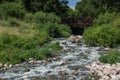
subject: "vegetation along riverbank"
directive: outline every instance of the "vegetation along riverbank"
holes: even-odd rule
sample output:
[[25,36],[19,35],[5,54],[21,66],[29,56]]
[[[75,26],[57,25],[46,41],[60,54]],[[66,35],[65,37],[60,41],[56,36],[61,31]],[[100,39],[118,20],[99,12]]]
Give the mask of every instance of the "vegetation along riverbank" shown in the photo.
[[[90,69],[90,66],[96,69],[92,69],[91,72],[92,73],[91,77],[101,76],[102,76],[101,80],[119,80],[120,71],[119,67],[120,59],[120,1],[118,0],[105,0],[81,0],[77,2],[75,7],[74,8],[74,9],[69,7],[68,4],[69,0],[0,0],[0,67],[2,70],[5,66],[13,67],[13,65],[19,64],[21,63],[23,70],[23,63],[28,62],[32,59],[33,60],[43,60],[44,65],[40,66],[39,68],[37,64],[37,70],[40,69],[44,69],[42,68],[46,67],[47,70],[49,68],[45,66],[51,66],[52,64],[55,70],[56,68],[57,73],[62,69],[62,71],[64,66],[64,72],[61,72],[66,74],[65,79],[70,79],[68,78],[72,77],[71,80],[77,79],[81,79],[82,80],[82,78],[77,75],[76,79],[73,75],[72,76],[73,70],[72,69],[67,69],[72,65],[74,65],[74,67],[79,66],[79,67],[80,68],[74,69],[78,71],[78,73],[82,72],[80,66],[84,66],[85,70],[82,67],[83,73],[87,73],[85,66]],[[60,57],[58,58],[55,63],[54,60],[45,64],[44,60],[46,60],[49,58],[56,58],[55,54],[56,55]],[[6,71],[1,72],[0,68],[0,75],[9,75],[4,72]],[[36,69],[32,69],[32,67],[31,66],[29,71],[35,72]],[[58,60],[58,63],[60,60],[61,64],[56,66],[56,65]],[[13,72],[12,76],[16,75],[18,74]],[[89,78],[84,76],[84,79],[88,80]],[[84,62],[87,64],[78,63],[80,62]],[[109,67],[110,71],[105,69]],[[45,73],[49,75],[52,71],[48,73]],[[69,37],[71,37],[67,40],[65,39]],[[103,77],[104,73],[106,76]],[[10,80],[5,76],[4,79],[6,78]],[[14,78],[13,77],[10,79],[12,80]],[[77,35],[82,35],[80,36],[75,36]],[[55,39],[56,41],[52,43]],[[68,75],[65,73],[69,73],[69,75]],[[63,51],[64,52],[60,52],[58,51]],[[75,61],[75,64],[72,63]],[[58,74],[55,74],[55,76],[58,75]],[[93,62],[95,60],[97,62]],[[29,66],[27,64],[27,63],[25,65]],[[101,66],[103,66],[102,68],[101,70]],[[94,63],[90,64],[91,62]],[[58,70],[59,65],[60,67]],[[94,79],[98,79],[98,77],[97,78]],[[91,54],[93,55],[88,55]],[[70,58],[72,59],[67,59]],[[53,62],[54,64],[51,63]],[[9,69],[8,72],[9,74]],[[93,73],[96,72],[98,73]],[[25,75],[20,75],[23,76]]]

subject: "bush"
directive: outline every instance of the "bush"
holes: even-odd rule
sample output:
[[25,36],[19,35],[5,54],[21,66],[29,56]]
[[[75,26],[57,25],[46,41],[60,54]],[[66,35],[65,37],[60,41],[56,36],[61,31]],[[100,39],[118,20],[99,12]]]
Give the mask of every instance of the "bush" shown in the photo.
[[118,62],[119,64],[120,62],[120,52],[118,51],[110,51],[100,57],[99,60],[100,62],[105,63],[113,64]]
[[109,27],[109,25],[103,25],[99,27],[93,27],[89,28],[84,32],[83,37],[85,41],[86,44],[90,45],[103,46],[116,47],[119,43],[117,42],[119,42],[118,38],[119,34],[118,36],[119,32],[119,30],[113,27]]
[[13,64],[22,62],[23,61],[30,59],[28,58],[43,59],[51,56],[50,52],[51,53],[53,51],[60,50],[61,48],[59,44],[59,43],[52,44],[48,44],[44,46],[43,45],[49,41],[50,41],[51,38],[50,38],[46,32],[40,32],[36,34],[32,37],[28,37],[24,38],[16,36],[16,35],[5,34],[1,34],[0,39],[0,61],[3,63],[9,63],[7,64],[11,63]]
[[37,23],[41,24],[45,24],[49,22],[54,23],[60,23],[60,18],[55,15],[56,14],[51,13],[37,12],[34,14],[34,21]]
[[63,49],[62,48],[59,43],[59,42],[55,43],[49,44],[43,46],[42,48],[45,49],[45,48],[51,51],[55,51]]
[[25,21],[28,22],[33,22],[34,16],[32,13],[26,13],[24,17]]
[[61,24],[55,23],[47,23],[43,25],[40,24],[36,26],[36,30],[37,29],[41,30],[39,31],[43,30],[41,31],[46,32],[49,36],[53,38],[66,37],[70,36],[71,32],[71,28],[70,30],[69,26]]
[[20,25],[19,21],[15,18],[9,18],[9,20],[8,18],[9,26],[13,27],[17,27],[20,26]]
[[119,13],[110,13],[106,12],[105,14],[99,15],[98,19],[95,20],[95,24],[90,28],[86,29],[84,33],[83,32],[83,37],[85,41],[85,43],[89,45],[103,46],[107,47],[106,46],[112,47],[116,47],[120,45],[120,35],[119,37],[120,30],[119,25],[120,25],[119,21],[120,23],[119,19],[120,21]]
[[23,18],[25,13],[25,10],[24,9],[20,4],[12,2],[6,2],[0,5],[0,18],[4,18],[2,19],[10,17],[19,18]]
[[2,63],[6,63],[10,64],[11,63],[12,64],[19,63],[25,60],[19,56],[22,55],[23,51],[23,50],[16,48],[11,48],[13,47],[9,48],[4,49],[6,50],[0,51],[0,60]]
[[105,12],[107,13],[101,14],[99,15],[97,19],[94,20],[94,25],[100,26],[104,24],[111,24],[114,20],[120,16],[120,14],[116,13],[111,13]]

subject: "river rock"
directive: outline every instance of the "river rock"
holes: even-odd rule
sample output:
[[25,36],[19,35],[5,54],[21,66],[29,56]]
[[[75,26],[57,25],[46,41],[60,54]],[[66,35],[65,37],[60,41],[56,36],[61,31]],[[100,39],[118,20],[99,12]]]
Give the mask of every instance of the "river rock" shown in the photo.
[[105,51],[109,51],[111,49],[109,48],[104,48]]
[[104,74],[107,75],[111,73],[111,69],[107,68],[104,68],[103,71]]
[[4,67],[8,67],[8,65],[6,64],[4,64]]
[[5,80],[1,78],[0,78],[0,80]]
[[23,78],[22,76],[23,80],[31,80],[27,77],[29,76],[23,76]]
[[69,37],[68,40],[69,41],[73,43],[79,43],[80,42],[80,38],[77,36],[72,35],[72,36]]
[[73,73],[74,75],[78,75],[79,74],[78,70],[74,70]]
[[103,72],[102,71],[98,71],[98,75],[100,76],[104,76]]
[[69,80],[75,80],[75,78],[74,77],[70,77]]
[[119,80],[117,76],[118,75],[110,75],[112,80]]
[[60,75],[64,75],[63,76],[67,74],[65,71],[60,71],[58,72]]
[[118,72],[114,69],[112,69],[111,72],[112,75],[116,75],[117,73]]
[[105,80],[110,80],[110,77],[108,76],[103,76],[102,78]]
[[60,66],[64,65],[66,63],[63,61],[60,62],[59,61],[57,65]]
[[10,63],[9,68],[12,68],[14,66],[11,64]]
[[29,58],[29,61],[34,60],[33,58]]
[[19,67],[21,65],[19,64],[15,64],[16,67]]

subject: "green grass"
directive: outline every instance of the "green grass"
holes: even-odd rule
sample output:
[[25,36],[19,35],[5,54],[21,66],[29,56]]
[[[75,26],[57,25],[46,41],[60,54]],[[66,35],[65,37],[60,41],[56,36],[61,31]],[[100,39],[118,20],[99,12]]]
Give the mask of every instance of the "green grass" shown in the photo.
[[99,58],[99,61],[103,63],[107,63],[111,64],[118,63],[116,62],[120,63],[120,51],[110,51],[106,53]]
[[6,48],[0,51],[0,62],[10,64],[14,64],[19,63],[25,61],[26,61],[30,58],[39,59],[45,59],[49,57],[51,57],[51,53],[54,51],[56,51],[62,49],[59,44],[60,43],[54,43],[52,44],[47,44],[41,48],[28,49],[16,48],[14,47]]

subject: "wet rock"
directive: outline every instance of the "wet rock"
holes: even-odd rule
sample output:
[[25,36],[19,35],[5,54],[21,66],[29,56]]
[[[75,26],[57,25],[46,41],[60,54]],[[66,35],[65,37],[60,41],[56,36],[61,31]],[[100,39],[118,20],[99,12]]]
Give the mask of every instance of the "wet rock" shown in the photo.
[[19,64],[15,64],[16,67],[19,67],[21,65]]
[[78,75],[79,74],[78,70],[74,70],[73,73],[74,75]]
[[64,76],[64,75],[68,74],[64,71],[59,71],[59,74]]
[[12,68],[14,66],[11,64],[10,63],[9,68]]
[[100,76],[104,76],[103,72],[102,71],[98,71],[98,75]]
[[9,68],[8,64],[4,64],[3,70],[7,70]]
[[75,80],[75,78],[74,77],[70,77],[69,80]]
[[111,79],[114,80],[119,80],[117,76],[118,75],[110,75]]
[[0,80],[5,80],[1,78],[0,78]]
[[110,80],[110,77],[108,76],[102,76],[102,79],[106,80]]
[[34,60],[33,58],[29,58],[29,61]]
[[117,71],[114,69],[112,69],[110,74],[115,75],[117,74]]
[[47,71],[47,73],[51,73],[51,71]]
[[25,70],[25,72],[29,72],[30,70],[26,65],[25,68],[24,72]]
[[77,43],[81,42],[79,37],[77,36],[72,35],[72,36],[69,37],[68,40],[69,41],[73,43]]
[[62,44],[66,45],[67,44],[66,41],[63,41]]
[[59,62],[57,62],[59,63],[56,65],[61,66],[65,64],[67,64],[63,61]]
[[22,79],[25,80],[31,80],[27,77],[29,76],[23,76]]
[[4,67],[8,67],[8,64],[4,64]]
[[111,49],[109,48],[104,48],[105,51],[109,51]]

